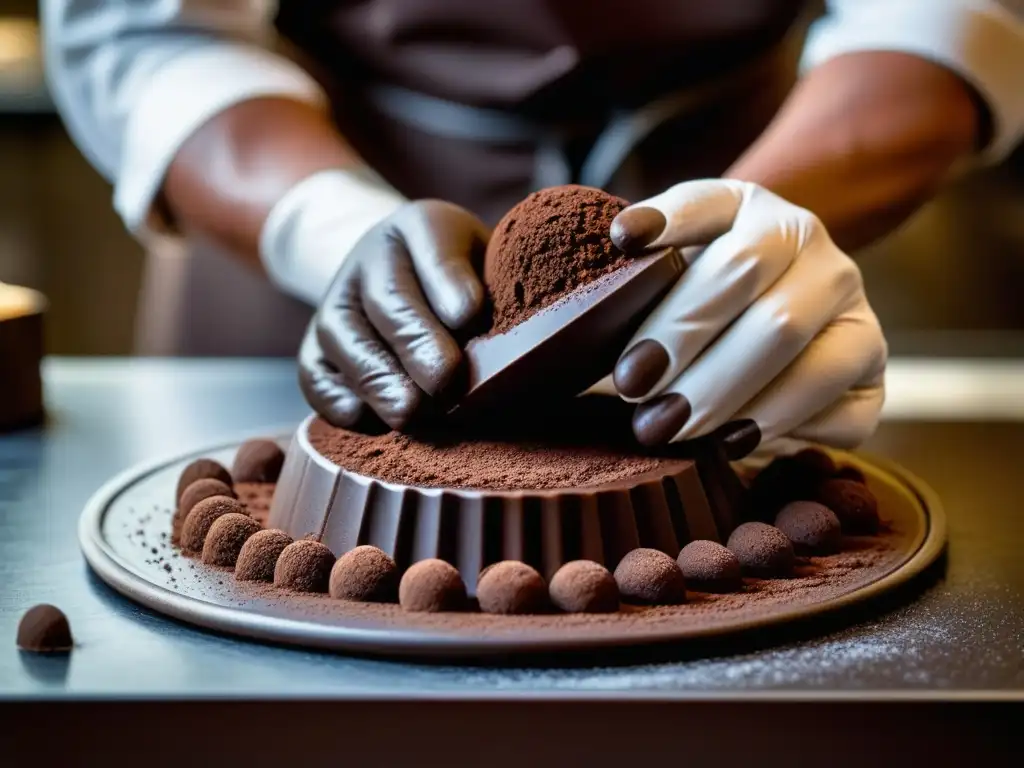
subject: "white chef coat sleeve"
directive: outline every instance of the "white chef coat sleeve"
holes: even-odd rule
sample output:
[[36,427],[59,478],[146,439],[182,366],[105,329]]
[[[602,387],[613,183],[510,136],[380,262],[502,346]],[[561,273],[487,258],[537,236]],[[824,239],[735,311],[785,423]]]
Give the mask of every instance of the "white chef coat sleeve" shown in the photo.
[[53,98],[74,142],[96,169],[114,184],[114,204],[129,230],[141,240],[167,232],[167,222],[162,220],[154,203],[172,159],[189,136],[217,113],[244,100],[272,96],[287,97],[318,104],[327,101],[317,83],[295,63],[272,52],[274,0],[42,0],[41,9],[46,69]]
[[1024,136],[1024,0],[828,0],[826,14],[812,25],[803,55],[802,68],[806,70],[842,54],[861,51],[900,51],[917,55],[940,64],[955,72],[975,89],[988,106],[994,123],[994,137],[984,152],[985,160],[996,162],[1012,152]]

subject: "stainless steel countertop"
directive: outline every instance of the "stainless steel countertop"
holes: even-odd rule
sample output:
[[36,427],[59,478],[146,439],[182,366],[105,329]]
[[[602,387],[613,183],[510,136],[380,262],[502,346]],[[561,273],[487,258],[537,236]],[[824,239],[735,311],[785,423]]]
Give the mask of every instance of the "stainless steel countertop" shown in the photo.
[[[950,555],[924,584],[873,609],[833,621],[732,644],[692,651],[672,647],[623,656],[498,667],[417,664],[308,652],[241,641],[192,628],[139,608],[92,577],[78,549],[75,524],[86,500],[109,477],[138,462],[193,449],[254,431],[296,424],[306,413],[291,361],[48,360],[44,367],[51,421],[45,428],[0,437],[0,699],[163,698],[217,697],[395,699],[674,699],[794,696],[805,698],[1024,698],[1024,515],[1019,513],[1024,430],[1020,412],[1009,402],[1004,421],[978,421],[964,405],[949,423],[909,421],[911,417],[935,418],[924,399],[915,412],[913,382],[922,376],[921,368],[894,362],[892,415],[903,420],[884,424],[866,449],[895,459],[930,483],[943,499],[949,519]],[[68,657],[39,657],[18,652],[13,640],[23,610],[38,602],[53,602],[68,614],[78,646]],[[1018,367],[992,368],[991,360],[963,377],[986,419],[1001,418],[991,406],[993,392],[1016,390]]]

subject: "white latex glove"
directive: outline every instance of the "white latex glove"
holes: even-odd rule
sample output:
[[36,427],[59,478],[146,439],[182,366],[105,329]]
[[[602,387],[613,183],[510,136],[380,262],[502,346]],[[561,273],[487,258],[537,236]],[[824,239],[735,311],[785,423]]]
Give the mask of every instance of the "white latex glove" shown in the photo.
[[744,443],[742,454],[781,435],[852,448],[875,430],[883,402],[887,347],[880,325],[864,294],[860,271],[854,262],[833,243],[818,217],[753,184],[729,180],[701,180],[678,184],[663,193],[624,209],[612,224],[611,237],[628,253],[670,246],[683,248],[690,266],[666,298],[642,325],[616,366],[613,380],[622,398],[638,404],[633,427],[641,442],[655,444],[694,438],[721,428],[728,441]]
[[352,168],[326,170],[308,177],[291,188],[273,207],[261,231],[260,256],[271,280],[282,290],[313,305],[319,303],[348,254],[368,231],[400,208],[408,201],[368,167],[358,166]]

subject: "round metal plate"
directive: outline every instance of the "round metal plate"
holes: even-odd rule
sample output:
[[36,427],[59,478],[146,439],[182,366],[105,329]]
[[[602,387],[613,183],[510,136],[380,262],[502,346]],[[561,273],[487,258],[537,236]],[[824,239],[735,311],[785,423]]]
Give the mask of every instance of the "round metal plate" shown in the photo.
[[[876,597],[913,579],[937,559],[945,547],[947,523],[938,498],[926,484],[898,466],[879,458],[832,452],[836,458],[863,470],[884,514],[898,533],[886,570],[870,579],[852,580],[847,589],[817,601],[783,604],[768,612],[725,614],[715,622],[652,622],[650,627],[635,622],[595,634],[580,626],[545,626],[512,632],[462,627],[440,621],[425,625],[341,612],[323,611],[314,614],[289,609],[288,600],[263,598],[240,590],[229,572],[212,570],[178,555],[167,540],[172,510],[169,505],[181,469],[193,459],[207,455],[229,466],[240,440],[132,468],[109,481],[89,501],[80,520],[79,537],[86,560],[103,581],[123,595],[161,613],[197,626],[257,639],[308,647],[376,654],[447,657],[567,651],[683,641],[742,633],[830,612]],[[275,432],[284,447],[291,435]]]

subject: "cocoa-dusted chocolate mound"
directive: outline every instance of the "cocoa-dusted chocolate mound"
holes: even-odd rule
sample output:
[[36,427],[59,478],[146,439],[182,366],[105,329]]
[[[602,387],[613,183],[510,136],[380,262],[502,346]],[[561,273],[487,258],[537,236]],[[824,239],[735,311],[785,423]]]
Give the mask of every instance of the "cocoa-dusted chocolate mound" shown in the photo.
[[866,484],[866,477],[862,471],[853,465],[844,465],[838,469],[834,476],[834,479],[840,479],[849,480],[863,484]]
[[792,455],[792,457],[795,462],[807,468],[809,472],[818,477],[823,478],[830,477],[836,473],[837,468],[833,460],[828,454],[821,450],[816,448],[806,448]]
[[707,540],[696,540],[686,545],[679,554],[677,561],[688,588],[701,592],[722,593],[734,592],[742,586],[741,569],[740,561],[732,551],[719,543]]
[[467,595],[465,585],[457,569],[445,561],[437,559],[426,559],[416,563],[407,569],[400,582],[399,589],[399,601],[402,608],[410,612],[438,612],[461,611],[466,607]]
[[254,439],[245,442],[238,449],[232,468],[232,475],[235,482],[246,482],[259,483],[276,482],[279,478],[285,457],[284,452],[275,441],[264,439]]
[[231,475],[225,467],[215,460],[204,458],[200,458],[187,465],[180,475],[175,494],[175,502],[180,501],[186,488],[197,480],[204,479],[217,479],[229,487],[233,482]]
[[780,530],[770,525],[758,522],[749,522],[738,526],[728,539],[727,546],[737,557],[744,573],[748,575],[762,578],[785,577],[792,572],[795,562],[795,555],[792,543]]
[[188,485],[183,492],[172,519],[172,543],[178,543],[180,539],[181,528],[187,515],[198,502],[214,496],[225,496],[231,498],[238,498],[232,487],[215,478],[202,478]]
[[245,507],[236,499],[225,496],[213,496],[198,502],[187,515],[181,529],[180,543],[183,550],[192,553],[198,553],[202,551],[206,537],[215,520],[226,514],[232,513],[245,514]]
[[611,613],[619,610],[619,598],[618,587],[612,574],[601,564],[587,560],[577,560],[566,563],[552,576],[549,586],[549,596],[552,603],[559,609],[568,613]]
[[869,535],[877,533],[880,524],[875,496],[866,486],[853,480],[841,479],[832,479],[820,485],[815,495],[815,499],[833,511],[838,518],[845,533],[856,535]]
[[300,592],[323,593],[328,591],[330,574],[336,560],[330,549],[318,541],[310,539],[303,539],[294,542],[283,549],[276,562],[273,581],[276,586]]
[[485,256],[484,277],[493,305],[493,333],[504,333],[573,290],[613,271],[628,261],[627,257],[615,247],[610,238],[611,221],[629,203],[600,190],[576,185],[566,185],[535,191],[509,211],[496,226],[489,242]]
[[541,612],[546,606],[548,590],[543,578],[533,567],[518,561],[502,561],[489,566],[481,573],[477,587],[477,597],[481,610],[486,613],[503,614],[531,614]]
[[242,581],[252,581],[273,582],[276,564],[280,555],[287,546],[293,543],[293,538],[283,531],[274,529],[265,529],[254,534],[243,544],[235,565],[235,579]]
[[201,558],[205,564],[218,566],[234,566],[246,541],[261,529],[259,523],[246,514],[228,513],[217,518],[209,529],[203,546]]
[[50,653],[65,652],[71,650],[74,644],[67,618],[61,610],[51,604],[38,604],[27,610],[19,623],[16,640],[17,646],[22,650],[38,653]]
[[671,605],[684,603],[686,599],[684,578],[675,559],[661,551],[649,548],[637,548],[626,554],[615,569],[614,575],[622,600],[626,602],[644,605]]
[[676,471],[687,462],[675,448],[648,449],[638,445],[629,426],[633,407],[615,398],[595,396],[574,399],[546,409],[538,403],[533,414],[517,414],[517,421],[503,424],[498,418],[467,427],[458,433],[421,431],[414,435],[394,431],[374,436],[338,428],[318,419],[309,428],[309,442],[318,453],[347,470],[403,485],[494,490],[559,489],[594,486],[631,479],[648,473]]
[[342,555],[334,565],[330,576],[329,591],[332,598],[356,601],[371,602],[396,602],[399,579],[398,569],[394,560],[378,547],[367,545],[361,545]]
[[750,497],[755,515],[762,521],[771,521],[782,507],[791,501],[814,499],[817,487],[823,482],[830,479],[835,470],[834,464],[827,455],[814,449],[809,449],[796,454],[776,458],[756,475],[750,487]]
[[842,533],[840,521],[832,511],[820,503],[808,501],[796,501],[788,504],[782,509],[776,518],[775,525],[793,544],[796,553],[803,555],[825,555],[838,552],[842,543]]

